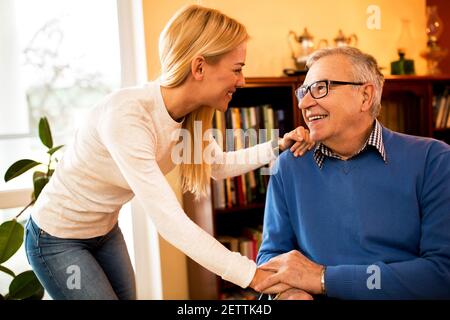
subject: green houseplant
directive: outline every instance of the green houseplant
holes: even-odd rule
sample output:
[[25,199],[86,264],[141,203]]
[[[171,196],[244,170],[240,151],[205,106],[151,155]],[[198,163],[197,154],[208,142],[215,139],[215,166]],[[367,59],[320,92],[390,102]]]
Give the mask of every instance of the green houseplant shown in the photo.
[[17,161],[10,166],[6,172],[4,177],[5,183],[21,175],[31,169],[40,166],[46,168],[43,171],[37,170],[33,173],[33,190],[30,202],[14,219],[7,221],[0,225],[0,271],[9,275],[13,278],[9,286],[9,292],[3,297],[0,293],[0,300],[7,299],[42,299],[44,293],[44,289],[33,272],[31,270],[23,272],[17,275],[2,264],[12,257],[21,246],[24,240],[24,227],[16,220],[24,211],[35,203],[44,187],[49,181],[54,171],[54,163],[58,161],[54,154],[64,145],[53,147],[53,140],[48,120],[44,117],[39,120],[39,137],[41,141],[47,149],[47,153],[49,158],[46,164],[36,161],[28,159],[24,159]]

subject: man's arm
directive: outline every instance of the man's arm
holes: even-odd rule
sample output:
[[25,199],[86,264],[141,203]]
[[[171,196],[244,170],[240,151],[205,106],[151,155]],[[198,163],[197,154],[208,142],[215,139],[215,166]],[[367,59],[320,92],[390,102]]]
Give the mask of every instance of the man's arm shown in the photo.
[[[406,261],[380,261],[364,265],[347,265],[327,266],[325,274],[325,288],[328,296],[343,299],[450,299],[450,150],[445,152],[441,152],[427,162],[422,185],[418,191],[421,210],[421,238],[418,258]],[[281,259],[287,260],[282,271],[270,277],[257,288],[257,290],[266,290],[280,282],[311,292],[312,285],[317,286],[317,280],[310,284],[300,276],[307,273],[308,259],[299,252],[291,252],[284,255],[290,255],[289,259],[280,256],[274,259],[266,265],[269,270],[270,265]]]
[[264,217],[263,238],[261,246],[258,253],[257,262],[258,265],[268,261],[273,257],[297,248],[297,243],[296,236],[292,228],[286,204],[285,195],[286,190],[284,190],[281,176],[280,159],[279,157],[273,168],[276,173],[270,177],[267,194]]

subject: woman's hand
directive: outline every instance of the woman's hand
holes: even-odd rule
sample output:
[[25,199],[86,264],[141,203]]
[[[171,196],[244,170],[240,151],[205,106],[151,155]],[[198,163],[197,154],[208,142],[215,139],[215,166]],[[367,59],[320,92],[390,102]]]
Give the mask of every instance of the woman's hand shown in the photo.
[[[250,287],[257,291],[259,291],[254,288],[256,287],[262,283],[266,281],[267,278],[275,274],[275,273],[271,271],[263,270],[261,268],[257,268],[254,276],[249,286]],[[291,288],[288,284],[280,283],[277,287],[273,289],[270,293],[279,293],[287,290]]]
[[310,294],[323,294],[321,282],[321,277],[324,266],[318,264],[310,260],[298,251],[293,249],[292,251],[285,253],[273,258],[259,267],[262,271],[273,272],[273,274],[261,281],[257,283],[254,289],[259,292],[269,293],[284,292],[283,288],[287,285],[292,288],[300,289],[309,293]]
[[296,157],[300,155],[301,157],[307,150],[311,150],[315,144],[315,142],[311,140],[309,134],[309,130],[301,126],[300,126],[295,129],[287,133],[280,139],[278,143],[280,151],[285,151],[288,147],[294,155]]

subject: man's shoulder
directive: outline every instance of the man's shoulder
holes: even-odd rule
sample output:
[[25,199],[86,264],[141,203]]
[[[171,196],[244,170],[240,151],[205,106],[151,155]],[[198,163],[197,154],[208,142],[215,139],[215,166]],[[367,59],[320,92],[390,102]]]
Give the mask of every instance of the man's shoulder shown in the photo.
[[314,150],[307,151],[304,155],[296,157],[294,155],[290,150],[284,150],[278,157],[274,167],[276,173],[280,168],[282,172],[284,171],[292,173],[293,172],[299,172],[303,168],[309,168],[314,162],[313,153],[314,155]]
[[278,160],[281,164],[286,165],[305,164],[309,161],[306,160],[313,158],[314,150],[314,149],[307,151],[304,155],[296,157],[294,155],[290,150],[286,150],[282,152],[278,158]]
[[383,139],[385,146],[392,148],[396,150],[405,151],[415,153],[425,154],[434,153],[432,154],[450,153],[450,146],[444,142],[433,138],[420,136],[411,135],[403,133],[393,131],[383,127]]

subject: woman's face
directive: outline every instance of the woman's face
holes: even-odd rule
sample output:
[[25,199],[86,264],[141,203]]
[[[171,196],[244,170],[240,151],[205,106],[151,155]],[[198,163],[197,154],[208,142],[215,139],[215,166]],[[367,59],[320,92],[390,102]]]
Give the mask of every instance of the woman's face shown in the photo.
[[204,71],[205,89],[205,94],[203,95],[205,99],[204,104],[214,108],[223,112],[227,110],[229,102],[231,101],[233,93],[236,91],[236,88],[244,86],[245,82],[242,69],[245,64],[246,54],[246,41],[236,48],[223,56],[217,63],[211,64],[206,63]]

